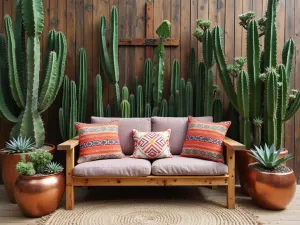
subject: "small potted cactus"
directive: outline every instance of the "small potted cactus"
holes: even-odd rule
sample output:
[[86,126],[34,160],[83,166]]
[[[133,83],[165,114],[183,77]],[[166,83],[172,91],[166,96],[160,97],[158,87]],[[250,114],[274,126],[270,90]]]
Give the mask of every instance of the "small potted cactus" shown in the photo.
[[[49,108],[54,101],[62,84],[64,74],[67,50],[66,38],[63,33],[52,30],[48,33],[44,62],[45,67],[41,70],[40,66],[41,62],[40,39],[44,26],[44,21],[43,0],[16,0],[16,11],[14,29],[11,17],[7,15],[4,18],[6,37],[0,33],[0,117],[14,124],[10,136],[16,138],[20,136],[24,138],[31,138],[35,148],[47,150],[53,153],[55,149],[54,145],[45,143],[45,130],[41,115]],[[20,154],[14,153],[23,153],[32,148],[27,146],[19,151],[14,151],[9,147],[0,150],[0,156],[2,163],[1,171],[5,187],[11,202],[14,202],[13,193],[13,186],[17,177],[15,170],[16,163],[20,160]]]
[[20,174],[15,184],[14,193],[16,201],[22,212],[29,217],[39,217],[47,215],[56,210],[63,196],[65,188],[65,181],[63,173],[63,167],[59,164],[55,162],[51,162],[53,158],[52,154],[43,150],[34,150],[28,154],[27,160],[24,154],[22,154],[20,162],[16,166],[17,173]]
[[293,197],[295,193],[296,187],[296,179],[293,170],[284,164],[286,162],[292,158],[292,154],[288,154],[281,158],[279,156],[281,151],[275,151],[275,147],[273,144],[270,148],[266,145],[263,147],[256,147],[255,145],[255,150],[251,150],[250,156],[258,162],[249,164],[249,193],[251,197],[257,204],[263,208],[274,210],[281,210],[285,208],[289,204]]

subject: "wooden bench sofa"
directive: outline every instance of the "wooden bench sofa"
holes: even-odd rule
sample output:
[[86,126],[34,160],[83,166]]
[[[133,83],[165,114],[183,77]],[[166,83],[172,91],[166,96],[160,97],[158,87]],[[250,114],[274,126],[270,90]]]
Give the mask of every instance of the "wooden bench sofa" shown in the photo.
[[[235,208],[235,151],[241,150],[245,149],[244,145],[226,137],[224,141],[224,146],[226,158],[226,163],[228,167],[228,173],[222,175],[204,176],[197,175],[197,176],[189,175],[191,176],[159,176],[155,175],[143,176],[77,176],[73,174],[75,157],[75,149],[79,144],[78,138],[72,139],[58,145],[57,149],[66,151],[66,204],[65,208],[71,211],[74,207],[74,187],[79,186],[227,186],[227,206],[229,210]],[[126,125],[126,129],[131,129],[130,125]],[[110,119],[105,118],[103,122],[105,122]],[[121,146],[122,144],[122,137],[120,137]],[[111,120],[115,120],[115,118],[111,118]],[[120,125],[122,125],[121,121]]]

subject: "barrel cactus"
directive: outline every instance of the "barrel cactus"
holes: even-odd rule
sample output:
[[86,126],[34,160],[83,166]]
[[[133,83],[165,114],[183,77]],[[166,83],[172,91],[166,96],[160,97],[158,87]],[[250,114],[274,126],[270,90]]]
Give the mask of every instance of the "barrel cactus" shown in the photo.
[[[44,73],[42,81],[40,85],[40,42],[39,38],[43,32],[44,24],[43,0],[18,0],[16,3],[16,21],[15,32],[13,32],[12,23],[10,16],[4,18],[7,43],[4,51],[0,53],[0,61],[5,61],[7,64],[9,79],[9,85],[5,87],[1,81],[0,95],[0,112],[1,117],[15,124],[10,135],[14,137],[20,136],[33,138],[37,147],[43,146],[45,138],[45,131],[42,119],[41,114],[47,110],[54,101],[63,82],[66,58],[67,50],[66,38],[62,33],[54,31],[50,31],[47,38],[47,44]],[[2,64],[0,71],[1,80],[4,79],[7,74],[3,72],[5,68]],[[26,32],[27,42],[27,46],[25,50],[25,38],[24,31]],[[25,62],[27,62],[27,75],[25,68]]]
[[[266,18],[256,19],[253,12],[246,13],[240,16],[240,25],[247,30],[247,63],[248,73],[243,69],[243,60],[237,61],[235,65],[227,65],[225,61],[223,42],[223,34],[221,28],[217,26],[212,31],[214,52],[221,81],[224,89],[232,105],[237,111],[241,117],[240,128],[240,138],[247,148],[251,148],[254,144],[258,145],[262,142],[270,146],[274,144],[277,149],[282,149],[284,123],[292,117],[300,108],[300,94],[298,90],[291,90],[289,84],[295,50],[295,45],[293,40],[288,40],[284,45],[282,53],[282,66],[277,61],[277,36],[276,21],[278,0],[268,0],[268,4]],[[259,52],[259,37],[264,35],[264,47],[263,54]],[[237,93],[232,81],[232,74],[236,74],[238,78]],[[263,134],[260,133],[263,129]],[[252,130],[255,133],[251,134]]]

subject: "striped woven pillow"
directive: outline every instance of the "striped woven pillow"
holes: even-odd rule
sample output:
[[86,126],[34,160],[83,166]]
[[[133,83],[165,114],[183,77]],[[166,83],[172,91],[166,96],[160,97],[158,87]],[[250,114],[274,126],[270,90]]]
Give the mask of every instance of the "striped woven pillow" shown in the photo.
[[80,149],[78,163],[82,163],[102,159],[117,159],[125,157],[121,149],[118,133],[118,126],[119,124],[117,120],[112,122],[103,124],[92,124],[76,123],[75,126],[78,132]]
[[231,122],[229,121],[217,123],[209,122],[199,121],[189,116],[188,125],[188,129],[181,156],[186,157],[199,158],[212,161],[224,163],[223,148],[223,141],[227,132],[227,131],[231,124]]

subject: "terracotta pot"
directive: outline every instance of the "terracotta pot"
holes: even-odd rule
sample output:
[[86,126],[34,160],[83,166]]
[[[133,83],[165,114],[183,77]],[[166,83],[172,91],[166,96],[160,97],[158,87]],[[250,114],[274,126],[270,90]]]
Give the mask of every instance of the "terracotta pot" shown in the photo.
[[251,197],[257,204],[263,208],[267,209],[276,210],[280,210],[285,209],[290,202],[293,198],[296,190],[296,179],[293,170],[287,173],[276,173],[262,172],[252,168],[249,165],[249,193]]
[[33,217],[39,217],[47,215],[55,211],[59,205],[64,193],[65,189],[65,179],[62,171],[56,174],[41,176],[19,176],[16,182],[15,187],[15,198],[18,205],[21,210],[26,216]]
[[[21,154],[7,154],[3,153],[3,149],[1,149],[0,152],[1,163],[1,167],[2,177],[6,192],[11,203],[16,203],[15,199],[14,198],[14,189],[15,183],[19,175],[16,171],[16,165],[20,160]],[[51,149],[47,150],[49,152],[54,155],[55,149],[55,145],[45,144],[51,146]],[[27,152],[25,155],[26,155],[27,158]]]
[[[257,161],[250,156],[249,157],[250,150],[246,150],[242,151],[237,151],[236,153],[237,161],[236,159],[237,164],[239,179],[242,191],[245,195],[250,196],[249,193],[249,178],[250,180],[249,173],[249,169],[248,165]],[[280,153],[279,158],[281,158],[288,154],[288,151],[285,149]]]

